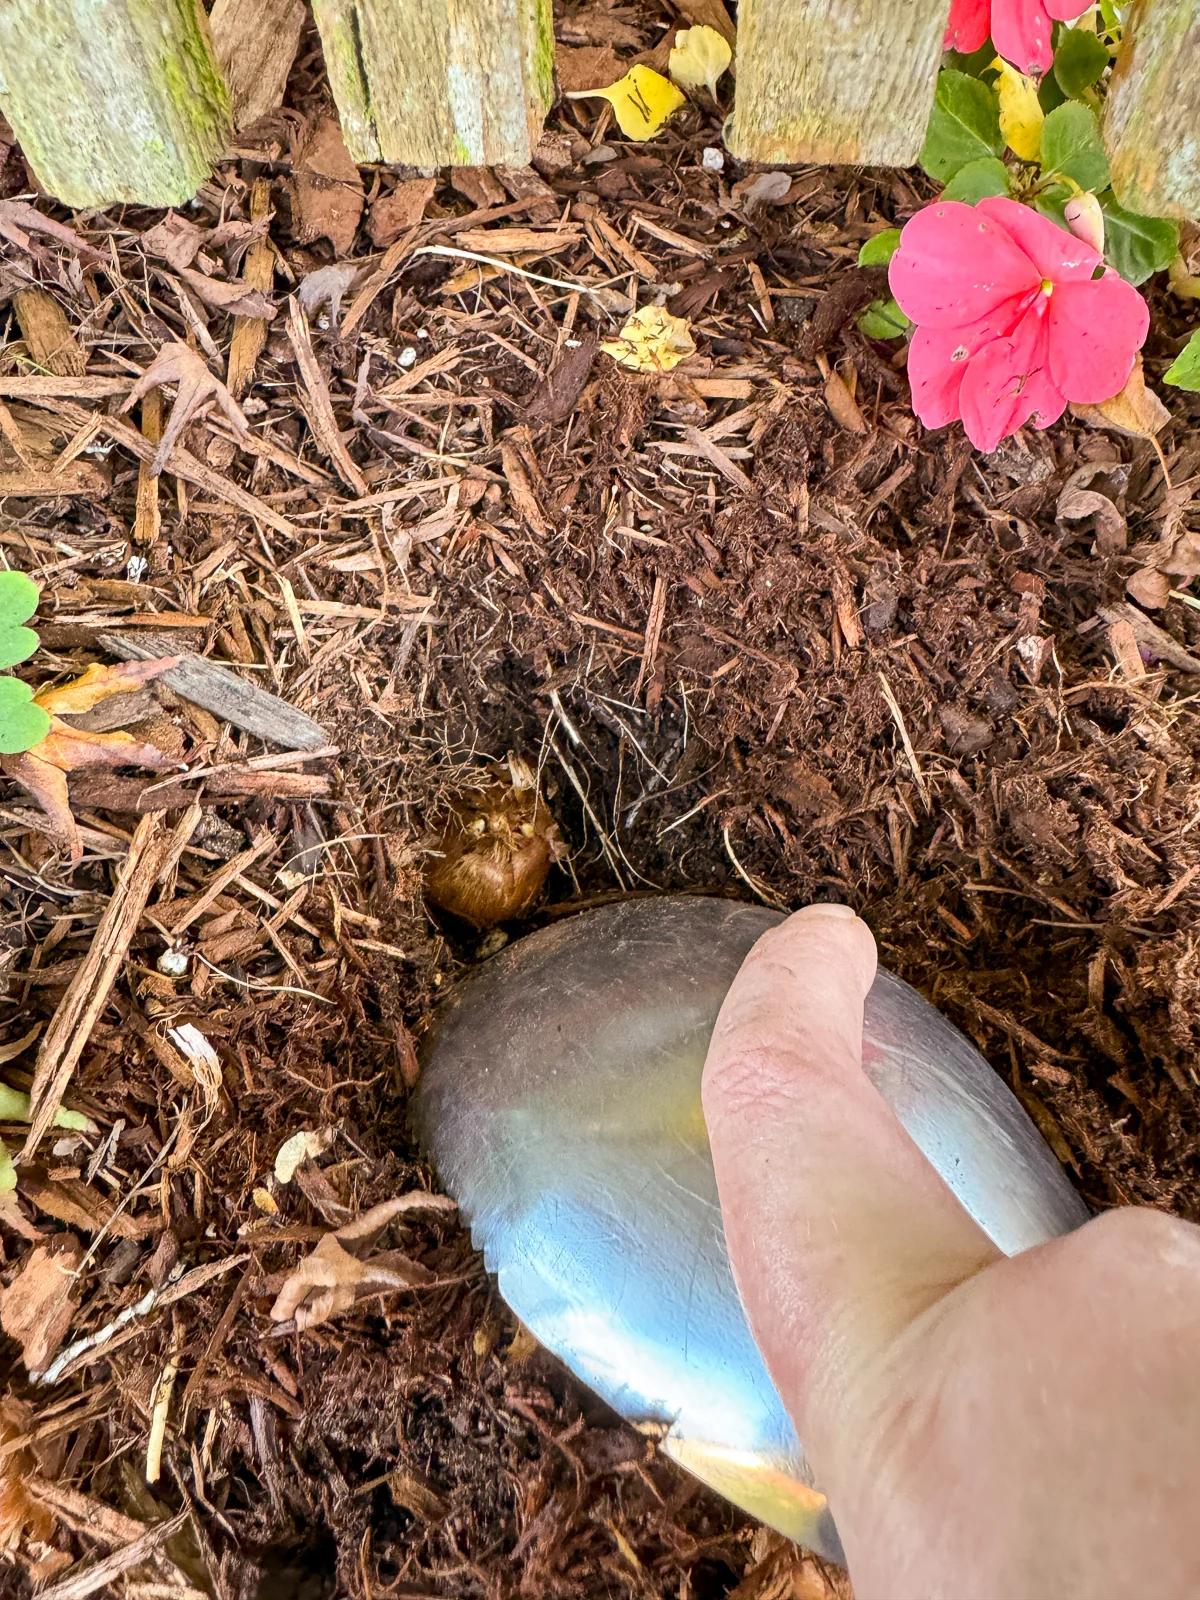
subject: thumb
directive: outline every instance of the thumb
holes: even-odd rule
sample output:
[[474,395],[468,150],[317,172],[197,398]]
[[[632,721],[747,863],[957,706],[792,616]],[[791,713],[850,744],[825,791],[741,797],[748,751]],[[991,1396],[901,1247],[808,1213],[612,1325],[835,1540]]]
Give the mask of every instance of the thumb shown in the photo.
[[850,1446],[886,1392],[890,1350],[909,1326],[958,1284],[1000,1256],[917,1147],[862,1070],[863,1003],[877,971],[871,931],[845,906],[819,905],[807,907],[758,941],[735,980],[718,1015],[704,1070],[703,1098],[731,1262],[752,1331],[814,1464],[826,1480],[836,1473],[838,1441]]

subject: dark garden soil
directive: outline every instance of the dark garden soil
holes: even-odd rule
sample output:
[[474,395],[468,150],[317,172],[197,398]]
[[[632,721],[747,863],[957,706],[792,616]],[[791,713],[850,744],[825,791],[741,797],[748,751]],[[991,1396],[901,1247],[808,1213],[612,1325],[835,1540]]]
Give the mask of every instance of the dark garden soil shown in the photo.
[[[955,427],[930,435],[914,420],[892,346],[866,341],[852,316],[876,290],[855,264],[860,242],[928,197],[912,175],[802,169],[774,202],[701,164],[720,124],[691,107],[649,146],[624,144],[589,101],[559,107],[536,173],[442,174],[423,208],[408,176],[330,164],[320,52],[305,39],[282,113],[251,131],[183,218],[204,228],[249,219],[254,180],[268,179],[279,309],[243,400],[258,447],[241,449],[216,409],[184,435],[210,486],[162,475],[158,526],[137,517],[138,462],[106,429],[122,398],[64,384],[48,399],[11,380],[63,367],[37,354],[19,297],[37,285],[64,311],[81,361],[65,375],[132,379],[175,337],[227,356],[233,323],[140,238],[163,215],[130,209],[76,216],[39,201],[102,254],[95,265],[55,242],[2,245],[4,478],[20,487],[21,451],[82,477],[0,505],[3,554],[42,583],[41,652],[20,671],[38,684],[112,657],[98,636],[169,633],[171,646],[222,660],[321,723],[338,754],[256,772],[243,764],[269,747],[161,688],[134,730],[213,776],[190,850],[133,937],[66,1096],[115,1141],[45,1138],[18,1191],[28,1223],[96,1245],[62,1346],[98,1331],[182,1269],[213,1268],[74,1359],[52,1388],[30,1381],[16,1342],[0,1345],[10,1387],[0,1488],[29,1473],[62,1553],[112,1557],[134,1524],[188,1511],[157,1569],[132,1567],[99,1593],[287,1597],[820,1597],[840,1583],[699,1488],[576,1386],[513,1324],[451,1214],[401,1216],[390,1243],[428,1270],[418,1288],[365,1300],[301,1334],[269,1316],[279,1289],[324,1233],[371,1205],[432,1183],[405,1126],[417,1044],[436,997],[498,943],[424,905],[422,870],[454,798],[510,751],[534,765],[567,850],[535,911],[505,934],[626,894],[689,890],[794,905],[830,897],[863,911],[889,963],[967,1030],[1022,1099],[1090,1205],[1148,1204],[1199,1220],[1200,786],[1195,757],[1200,613],[1178,598],[1151,614],[1129,605],[1124,584],[1153,548],[1200,528],[1200,408],[1176,390],[1160,446],[1070,419],[979,457]],[[4,780],[0,920],[9,1042],[54,1014],[109,902],[148,774],[71,780],[87,854],[73,871],[22,789]],[[632,274],[690,322],[698,353],[666,378],[626,372],[594,346],[619,328]],[[556,227],[567,242],[507,258],[568,288],[417,251],[469,230]],[[559,33],[573,48],[651,49],[668,14],[573,6]],[[340,307],[311,303],[316,375],[297,364],[284,292],[340,263]],[[157,967],[179,905],[267,834],[262,852],[192,914],[180,978]],[[1155,291],[1146,373],[1158,377],[1188,328],[1179,303]],[[157,1485],[143,1479],[157,1388],[167,1365],[178,1367]],[[302,1129],[327,1136],[319,1158],[286,1186],[271,1176],[277,1149]],[[189,1022],[221,1059],[209,1087],[167,1035]],[[241,274],[245,227],[199,263],[216,280]],[[0,1283],[16,1281],[33,1243],[0,1230]],[[4,1593],[30,1593],[29,1547],[0,1561]],[[360,484],[331,458],[326,395]],[[5,194],[31,192],[15,148],[0,173]],[[232,485],[271,509],[274,526],[250,515]],[[3,1072],[27,1088],[33,1052]]]

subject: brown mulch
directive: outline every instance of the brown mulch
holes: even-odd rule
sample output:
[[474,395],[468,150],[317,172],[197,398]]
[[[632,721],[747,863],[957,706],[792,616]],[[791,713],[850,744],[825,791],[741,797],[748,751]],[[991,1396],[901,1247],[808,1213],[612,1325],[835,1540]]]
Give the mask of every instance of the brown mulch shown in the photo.
[[[540,1353],[501,1305],[452,1216],[405,1212],[389,1231],[420,1284],[360,1303],[303,1333],[269,1315],[287,1276],[328,1230],[390,1197],[433,1186],[405,1125],[419,1033],[440,992],[498,943],[424,906],[422,867],[453,798],[510,751],[534,765],[568,853],[514,937],[566,911],[628,893],[698,890],[790,905],[843,898],[870,919],[885,959],[972,1035],[1019,1095],[1091,1205],[1150,1204],[1199,1220],[1200,782],[1194,757],[1200,614],[1178,599],[1152,614],[1173,650],[1119,612],[1129,575],[1200,520],[1198,401],[1172,390],[1163,465],[1149,443],[1067,421],[978,457],[955,428],[927,435],[912,418],[903,372],[851,320],[872,292],[854,263],[862,239],[909,214],[927,192],[915,175],[801,169],[779,203],[748,199],[741,169],[701,166],[719,123],[690,108],[651,146],[625,145],[589,101],[558,108],[538,170],[417,178],[337,169],[319,54],[304,40],[283,113],[248,132],[193,205],[147,244],[164,215],[128,208],[71,219],[99,263],[52,239],[0,249],[8,334],[0,353],[0,547],[43,586],[40,653],[19,671],[37,684],[113,657],[104,639],[149,633],[234,671],[319,722],[335,755],[280,751],[158,683],[136,697],[127,725],[196,773],[155,801],[147,772],[72,778],[85,858],[73,871],[26,794],[6,779],[0,799],[0,962],[6,987],[2,1048],[52,1017],[82,965],[141,814],[157,805],[168,828],[197,797],[203,814],[137,930],[66,1095],[101,1134],[48,1133],[20,1180],[22,1214],[54,1252],[90,1249],[62,1348],[125,1319],[109,1344],[80,1351],[53,1385],[36,1384],[7,1339],[0,1446],[50,1516],[48,1566],[121,1551],[134,1527],[189,1512],[162,1548],[104,1593],[171,1581],[228,1600],[292,1596],[817,1597],[841,1584],[676,1471]],[[182,339],[223,367],[236,331],[226,283],[263,284],[279,312],[240,337],[263,345],[241,394],[247,437],[217,407],[189,422],[156,490],[133,450],[153,456],[155,403],[121,422],[121,400],[165,343]],[[667,377],[631,374],[595,350],[623,321],[633,277],[691,323],[698,353]],[[646,7],[569,7],[559,31],[571,49],[650,50],[664,20]],[[513,227],[559,234],[508,257],[566,289],[418,251]],[[1177,303],[1156,292],[1146,371],[1158,377],[1187,329]],[[280,1144],[304,1129],[324,1135],[320,1155],[287,1184],[272,1172]],[[165,1368],[176,1369],[158,1482],[143,1475]],[[1079,471],[1113,508],[1100,529],[1061,501]],[[35,1243],[0,1225],[0,1286],[17,1282]],[[0,1558],[4,1593],[30,1594],[30,1548]],[[59,307],[72,347],[33,351],[48,322],[35,290]],[[14,146],[0,165],[3,195],[28,194],[30,179]],[[217,1069],[190,1061],[177,1035],[189,1023],[211,1043]],[[223,233],[189,257],[180,222]],[[33,1050],[0,1073],[28,1089]]]

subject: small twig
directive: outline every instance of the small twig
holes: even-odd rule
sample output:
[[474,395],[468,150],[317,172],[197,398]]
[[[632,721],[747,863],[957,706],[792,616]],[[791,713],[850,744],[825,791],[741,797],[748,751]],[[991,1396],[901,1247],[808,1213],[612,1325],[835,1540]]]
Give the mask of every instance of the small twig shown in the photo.
[[586,293],[595,295],[632,274],[625,273],[596,285],[568,280],[552,278],[534,273],[502,258],[446,246],[425,246],[412,252],[414,257],[424,255],[467,260],[490,266],[570,293]]
[[90,1034],[106,1003],[152,890],[178,861],[202,815],[200,805],[194,805],[173,832],[164,832],[160,813],[148,815],[138,825],[113,894],[98,925],[91,946],[62,999],[42,1041],[30,1094],[30,1130],[17,1162],[29,1163],[51,1122]]
[[787,911],[786,903],[777,898],[762,882],[751,875],[742,865],[733,848],[728,827],[722,827],[722,835],[725,848],[730,860],[738,874],[756,896],[775,909]]
[[314,999],[326,1005],[334,1005],[335,1002],[320,994],[301,987],[271,984],[238,977],[213,964],[198,951],[193,952],[195,958],[225,981],[250,990],[267,992],[273,994],[292,994]]
[[926,781],[921,769],[902,713],[886,675],[881,670],[878,675],[880,680],[884,698],[898,730],[908,762],[924,808],[927,813],[932,809]]
[[586,814],[596,831],[603,852],[622,890],[626,889],[618,861],[605,832],[587,796],[577,775],[554,739],[550,738],[550,747],[555,755],[577,794]]

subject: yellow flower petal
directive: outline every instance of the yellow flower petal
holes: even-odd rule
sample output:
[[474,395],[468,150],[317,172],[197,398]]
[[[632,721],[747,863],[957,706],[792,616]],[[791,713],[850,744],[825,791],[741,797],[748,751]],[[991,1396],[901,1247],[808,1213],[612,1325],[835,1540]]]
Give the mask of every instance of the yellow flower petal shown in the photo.
[[1044,113],[1038,99],[1037,83],[997,55],[992,65],[999,73],[1000,130],[1010,148],[1021,160],[1036,161],[1040,158],[1041,135]]
[[601,343],[599,348],[619,363],[635,371],[666,373],[695,352],[695,345],[686,319],[675,316],[657,306],[645,306],[630,315],[616,340]]
[[671,80],[684,89],[704,87],[715,97],[717,81],[730,65],[733,51],[724,37],[709,25],[699,25],[678,32],[669,59],[668,69]]
[[612,105],[617,123],[625,137],[638,141],[648,140],[657,134],[671,115],[686,103],[686,96],[666,78],[642,64],[633,66],[623,78],[609,87],[570,93],[567,98],[604,97]]

